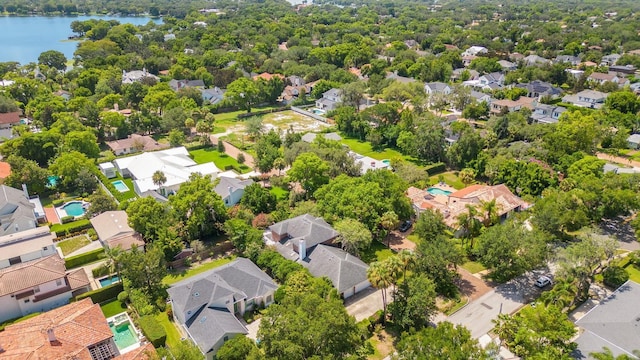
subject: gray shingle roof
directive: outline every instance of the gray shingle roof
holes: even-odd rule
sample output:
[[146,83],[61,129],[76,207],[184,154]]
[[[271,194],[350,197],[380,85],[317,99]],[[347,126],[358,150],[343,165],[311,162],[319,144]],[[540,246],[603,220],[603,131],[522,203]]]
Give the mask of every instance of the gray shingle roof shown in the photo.
[[0,184],[0,236],[12,234],[21,231],[32,229],[37,226],[37,221],[34,210],[34,206],[29,200],[23,191]]
[[274,224],[269,227],[270,230],[280,235],[284,234],[288,234],[288,242],[296,242],[301,239],[305,241],[307,249],[310,249],[314,246],[332,239],[338,236],[338,232],[333,229],[323,218],[316,218],[308,214],[306,214]]
[[205,353],[209,352],[216,343],[226,336],[231,337],[236,334],[248,334],[247,330],[234,315],[225,309],[202,308],[187,324],[189,333],[199,348]]
[[215,186],[214,191],[224,199],[225,198],[230,195],[230,190],[238,189],[242,189],[254,183],[252,180],[244,180],[223,176],[221,176],[218,185]]
[[633,350],[640,349],[640,307],[638,306],[640,297],[640,284],[629,281],[575,323],[585,330],[576,341],[578,348],[576,352],[576,357],[581,359],[588,358],[588,353],[602,351],[602,347],[608,347],[615,356],[623,354],[632,355]]
[[358,258],[349,254],[345,251],[341,249],[325,245],[318,245],[309,253],[307,261],[303,263],[308,268],[312,275],[319,277],[325,276],[330,279],[334,286],[340,294],[367,280],[367,273],[368,265]]

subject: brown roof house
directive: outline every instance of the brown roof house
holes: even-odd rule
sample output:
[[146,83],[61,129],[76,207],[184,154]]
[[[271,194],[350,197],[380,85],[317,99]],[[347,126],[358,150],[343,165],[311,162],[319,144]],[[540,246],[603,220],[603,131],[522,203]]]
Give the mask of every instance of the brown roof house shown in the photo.
[[169,144],[163,144],[158,142],[151,137],[136,134],[132,134],[129,138],[106,142],[107,144],[117,157],[118,156],[143,151],[154,151],[168,148]]
[[16,136],[12,130],[12,127],[20,124],[20,112],[12,112],[10,113],[0,113],[0,142],[13,139]]
[[55,309],[18,323],[7,326],[4,331],[0,333],[0,358],[13,360],[24,359],[63,359],[86,360],[106,360],[110,359],[125,360],[135,360],[150,359],[155,353],[155,349],[149,344],[144,345],[124,355],[120,355],[114,339],[114,334],[111,330],[99,305],[93,303],[89,297],[80,301]]
[[264,240],[267,245],[274,246],[278,252],[288,259],[297,261],[307,268],[313,276],[329,278],[340,295],[345,299],[356,294],[370,286],[367,276],[368,265],[358,258],[349,254],[340,248],[332,246],[333,242],[340,234],[321,218],[317,218],[309,214],[306,214],[271,225],[264,234]]
[[67,272],[64,261],[56,254],[50,256],[8,267],[0,270],[0,322],[38,312],[46,311],[60,307],[68,303],[70,298],[87,291],[90,289],[89,281],[83,269],[78,269]]
[[142,250],[145,244],[140,234],[134,231],[128,224],[128,217],[125,211],[119,210],[117,211],[107,211],[90,219],[90,221],[96,232],[101,243],[107,248],[120,247],[124,250],[129,250],[134,247],[136,247]]
[[485,202],[495,200],[497,207],[497,215],[503,219],[507,217],[512,211],[519,211],[527,208],[528,204],[510,191],[504,184],[489,186],[476,184],[457,191],[451,191],[450,188],[444,189],[439,185],[423,190],[411,186],[407,191],[407,195],[411,201],[417,214],[429,209],[440,211],[444,217],[444,221],[449,227],[454,228],[457,226],[457,217],[461,214],[467,211],[466,205],[478,206]]
[[522,96],[517,100],[504,99],[500,100],[495,100],[491,102],[491,107],[490,109],[491,113],[495,113],[499,114],[506,109],[506,111],[511,112],[517,111],[525,107],[533,110],[537,103],[536,99]]

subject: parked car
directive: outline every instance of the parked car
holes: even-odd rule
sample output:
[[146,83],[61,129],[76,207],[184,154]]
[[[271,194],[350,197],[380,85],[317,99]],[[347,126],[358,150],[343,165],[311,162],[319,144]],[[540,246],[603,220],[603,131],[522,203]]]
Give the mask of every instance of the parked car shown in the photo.
[[541,276],[535,281],[534,285],[539,288],[543,288],[552,283],[551,279],[549,277],[545,276]]
[[400,225],[399,229],[401,232],[405,232],[409,230],[411,228],[412,224],[413,223],[409,220],[407,220]]

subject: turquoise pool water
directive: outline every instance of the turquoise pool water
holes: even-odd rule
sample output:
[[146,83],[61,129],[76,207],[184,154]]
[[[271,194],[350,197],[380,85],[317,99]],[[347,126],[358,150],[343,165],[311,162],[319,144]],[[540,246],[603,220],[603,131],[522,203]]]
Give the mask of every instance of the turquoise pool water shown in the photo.
[[449,191],[443,190],[439,188],[431,187],[432,188],[428,188],[426,191],[433,195],[443,195],[448,196],[453,192]]
[[323,110],[314,108],[313,110],[312,108],[312,112],[317,115],[324,115],[325,113],[325,111]]
[[75,217],[84,215],[86,210],[85,209],[82,202],[78,201],[74,201],[66,204],[61,208],[70,216],[75,216]]
[[99,282],[101,285],[101,287],[104,287],[120,281],[119,277],[116,275],[113,276],[104,278],[99,280]]
[[118,181],[113,181],[112,183],[116,189],[117,190],[120,192],[125,192],[129,191],[129,189],[127,185],[121,180],[116,180]]
[[115,343],[119,350],[121,350],[137,343],[138,339],[134,330],[130,322],[128,320],[125,322],[117,325],[109,324],[109,326],[114,336]]
[[57,185],[59,178],[58,176],[48,176],[47,181],[47,186],[50,187],[54,187]]

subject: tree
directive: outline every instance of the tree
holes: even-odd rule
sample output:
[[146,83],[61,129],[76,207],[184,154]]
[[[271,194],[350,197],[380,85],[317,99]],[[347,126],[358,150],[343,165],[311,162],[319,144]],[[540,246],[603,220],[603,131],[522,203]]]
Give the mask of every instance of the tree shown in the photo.
[[264,129],[263,121],[261,117],[254,116],[250,118],[245,121],[245,130],[250,139],[254,140],[259,137],[263,133]]
[[75,151],[62,153],[58,158],[56,158],[49,168],[52,173],[60,177],[61,179],[60,183],[65,187],[69,188],[73,185],[79,174],[84,169],[88,169],[94,167],[93,161],[89,159],[82,153]]
[[459,139],[449,147],[447,154],[449,160],[453,166],[459,168],[470,167],[471,163],[478,158],[478,156],[485,146],[486,144],[485,140],[479,135],[479,133],[472,129],[469,129],[462,132]]
[[[223,141],[222,140],[218,140],[217,145],[217,151],[220,153],[224,153],[225,151],[225,146]],[[240,154],[242,154],[241,152]]]
[[267,189],[257,183],[253,183],[245,188],[240,203],[250,209],[254,214],[263,213],[269,213],[275,210],[277,203],[277,197]]
[[500,314],[494,322],[496,326],[494,331],[513,353],[521,357],[534,358],[570,359],[570,353],[576,346],[571,340],[576,332],[574,325],[560,309],[554,306],[538,306],[534,307],[526,307],[514,315]]
[[467,210],[467,212],[463,212],[459,214],[456,218],[457,229],[460,233],[460,236],[465,240],[471,240],[471,248],[473,248],[473,239],[478,236],[481,228],[481,223],[478,219],[479,214],[477,208],[471,204],[466,204],[465,207]]
[[632,356],[626,354],[622,354],[617,356],[614,355],[611,350],[607,347],[603,347],[603,350],[600,352],[593,352],[589,353],[589,356],[597,360],[630,360],[637,359],[640,355],[640,350],[634,350]]
[[259,94],[259,89],[255,82],[246,78],[242,77],[235,80],[228,85],[225,95],[229,99],[240,108],[246,110],[249,114],[253,106],[257,103]]
[[11,173],[5,180],[5,184],[14,188],[21,188],[22,184],[26,185],[28,190],[32,193],[41,194],[46,190],[46,184],[48,184],[48,178],[49,174],[47,170],[41,167],[34,161],[15,155],[11,155],[6,160],[9,164],[11,169]]
[[281,147],[281,140],[279,134],[273,130],[272,130],[265,134],[259,137],[255,145],[257,164],[258,169],[262,172],[269,172],[273,167],[275,160],[281,156],[280,145]]
[[[237,157],[236,161],[237,160],[239,164],[244,164],[246,160],[244,155],[241,151],[237,156]],[[275,161],[274,162],[275,164]]]
[[66,151],[77,151],[84,154],[90,158],[98,158],[100,151],[98,144],[98,140],[95,134],[91,131],[71,131],[65,135],[64,140],[64,144],[63,149]]
[[222,346],[216,353],[216,358],[220,360],[235,360],[256,359],[260,354],[255,342],[247,337],[246,336],[238,335],[225,342]]
[[435,286],[432,280],[424,274],[415,274],[408,277],[398,288],[394,296],[394,301],[390,305],[390,312],[392,316],[394,324],[406,331],[410,329],[421,329],[428,326],[430,318],[437,310],[435,301],[436,297]]
[[183,131],[176,129],[172,129],[174,130],[169,131],[168,138],[169,142],[172,147],[181,146],[186,141],[186,137]]
[[117,204],[114,198],[110,195],[106,194],[103,190],[99,190],[93,194],[87,199],[90,205],[86,212],[88,217],[92,217],[106,211],[111,211],[117,209]]
[[60,71],[65,70],[67,66],[66,64],[67,60],[65,56],[62,52],[54,50],[48,50],[40,54],[38,58],[38,62],[40,65],[44,65],[55,68]]
[[266,309],[258,331],[258,337],[261,347],[268,358],[287,359],[328,358],[340,359],[355,353],[357,348],[362,345],[362,339],[354,318],[348,315],[340,299],[332,298],[324,298],[314,293],[286,295],[281,304],[273,304]]
[[329,168],[328,164],[321,159],[314,153],[305,153],[298,156],[287,173],[291,180],[299,182],[307,195],[310,196],[323,185],[329,182],[329,178],[328,174]]
[[0,95],[0,113],[6,113],[15,112],[19,111],[19,107],[14,100],[2,95]]
[[387,308],[388,301],[387,300],[387,289],[393,282],[393,278],[390,270],[382,261],[378,261],[370,264],[369,268],[367,270],[367,277],[372,286],[377,289],[381,290],[383,306],[383,324],[386,320]]
[[463,184],[467,186],[471,184],[475,181],[476,173],[474,169],[470,168],[463,168],[459,173],[459,177]]
[[360,103],[364,100],[364,94],[366,89],[366,85],[362,82],[353,82],[342,86],[340,90],[341,94],[342,103],[348,106],[354,107],[358,112]]
[[384,213],[383,213],[380,219],[380,224],[384,230],[385,236],[389,234],[389,232],[397,228],[400,222],[400,221],[397,215],[394,211],[388,211]]
[[489,357],[467,329],[460,325],[455,325],[446,321],[439,324],[435,328],[427,327],[411,335],[404,333],[397,346],[397,354],[391,358],[395,360],[465,360],[472,359],[476,360],[489,359]]
[[356,220],[352,219],[345,219],[335,223],[333,226],[336,231],[340,234],[337,240],[341,245],[344,250],[353,255],[358,256],[360,252],[366,249],[371,245],[372,235],[368,228],[363,224]]
[[416,251],[416,267],[417,271],[423,272],[433,280],[435,284],[437,293],[445,296],[452,297],[456,295],[458,291],[455,283],[459,275],[456,270],[457,266],[462,260],[462,255],[459,249],[449,240],[440,235],[436,238],[430,239],[427,241],[421,241],[418,245]]
[[244,253],[248,246],[253,243],[262,244],[262,232],[259,230],[251,226],[244,220],[236,218],[234,219],[230,219],[225,222],[223,227],[225,232],[229,237],[234,246],[240,253]]
[[205,359],[200,349],[191,340],[188,339],[177,342],[174,346],[161,348],[157,349],[158,354],[161,359],[164,358],[175,360],[201,360]]
[[167,180],[166,175],[160,170],[156,170],[152,175],[152,180],[153,184],[160,188],[165,184]]
[[126,210],[128,217],[128,223],[133,229],[141,234],[149,242],[157,239],[160,231],[168,226],[168,220],[167,215],[168,211],[164,204],[151,197],[141,197],[130,203],[129,204]]
[[414,227],[414,232],[420,240],[429,242],[433,241],[444,234],[447,229],[447,226],[444,222],[444,218],[441,212],[436,210],[428,209],[420,213]]
[[189,180],[181,185],[177,193],[169,198],[169,204],[171,208],[173,216],[180,224],[182,231],[181,235],[191,240],[196,239],[222,231],[222,225],[227,218],[226,208],[220,196],[214,191],[214,187],[210,176],[203,176],[199,173],[195,173],[190,176]]
[[164,257],[164,253],[156,246],[148,246],[145,252],[140,251],[137,247],[133,247],[129,251],[123,252],[120,258],[122,276],[129,281],[131,289],[142,289],[146,295],[152,298],[159,295],[163,288],[162,284],[162,280],[167,273]]
[[625,91],[617,91],[612,93],[606,98],[605,103],[608,109],[613,110],[617,110],[622,113],[626,113],[635,114],[640,110],[640,101],[638,98],[638,96],[631,91],[623,90]]

